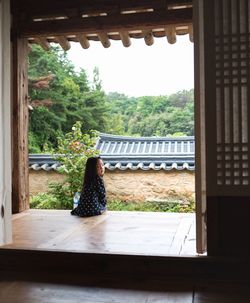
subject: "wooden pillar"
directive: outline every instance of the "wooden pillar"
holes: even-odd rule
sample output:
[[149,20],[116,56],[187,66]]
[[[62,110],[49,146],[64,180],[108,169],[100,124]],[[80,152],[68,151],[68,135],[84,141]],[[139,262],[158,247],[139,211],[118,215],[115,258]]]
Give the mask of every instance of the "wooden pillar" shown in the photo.
[[194,91],[195,95],[195,185],[196,207],[196,245],[198,254],[206,252],[207,248],[206,217],[206,156],[205,152],[206,142],[205,115],[205,96],[204,92],[205,82],[204,72],[205,68],[204,55],[204,33],[203,4],[200,0],[195,0],[193,13],[194,19],[194,69],[195,81],[194,85],[195,89]]
[[250,0],[199,0],[199,4],[203,3],[201,12],[203,21],[203,35],[204,39],[201,43],[203,49],[204,81],[203,93],[204,95],[205,125],[206,147],[205,145],[206,177],[207,223],[207,241],[208,255],[225,255],[229,256],[250,255],[248,218],[250,213],[250,104],[250,53],[249,49],[250,37]]
[[12,185],[12,209],[13,213],[18,213],[23,211],[29,209],[29,179],[28,156],[28,67],[27,63],[28,53],[28,44],[26,39],[14,37],[12,45],[13,53],[13,63],[12,67],[13,75],[13,97],[12,109],[13,113],[12,118],[12,176],[13,180]]

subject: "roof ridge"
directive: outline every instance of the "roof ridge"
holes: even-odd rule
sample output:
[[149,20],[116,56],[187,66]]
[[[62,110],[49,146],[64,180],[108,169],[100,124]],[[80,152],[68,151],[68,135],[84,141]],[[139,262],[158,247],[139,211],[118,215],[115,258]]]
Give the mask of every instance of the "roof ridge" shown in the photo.
[[128,136],[122,135],[118,135],[103,133],[99,133],[100,140],[101,139],[111,139],[130,140],[147,141],[151,140],[158,141],[162,140],[175,141],[193,141],[195,140],[194,136],[173,137],[167,137],[169,136],[162,137],[154,136],[146,137],[140,136],[142,137]]

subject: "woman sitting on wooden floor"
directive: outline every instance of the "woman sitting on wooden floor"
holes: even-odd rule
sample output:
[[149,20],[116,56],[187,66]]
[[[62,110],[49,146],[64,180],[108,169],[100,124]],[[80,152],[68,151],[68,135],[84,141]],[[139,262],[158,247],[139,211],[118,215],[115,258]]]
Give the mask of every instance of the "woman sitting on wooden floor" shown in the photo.
[[76,215],[82,217],[101,215],[106,209],[106,192],[103,180],[103,176],[105,171],[105,168],[102,159],[99,157],[90,157],[87,161],[86,166],[83,185],[78,206],[70,212],[72,215]]

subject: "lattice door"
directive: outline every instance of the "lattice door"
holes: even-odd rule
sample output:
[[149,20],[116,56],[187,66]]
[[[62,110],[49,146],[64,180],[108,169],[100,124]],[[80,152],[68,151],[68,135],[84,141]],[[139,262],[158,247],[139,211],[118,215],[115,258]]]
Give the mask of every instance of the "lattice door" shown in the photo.
[[215,0],[213,4],[214,23],[211,29],[214,34],[210,34],[210,46],[211,50],[207,50],[210,62],[210,78],[206,79],[209,83],[208,86],[211,91],[206,91],[206,127],[208,138],[207,150],[207,185],[208,195],[213,196],[241,196],[250,194],[249,179],[249,112],[250,88],[250,0]]
[[207,199],[219,197],[236,196],[243,196],[250,197],[249,161],[250,157],[249,137],[250,83],[250,0],[194,0],[194,35],[195,57],[195,105],[196,127],[196,202],[197,252],[204,252],[206,248],[206,207]]

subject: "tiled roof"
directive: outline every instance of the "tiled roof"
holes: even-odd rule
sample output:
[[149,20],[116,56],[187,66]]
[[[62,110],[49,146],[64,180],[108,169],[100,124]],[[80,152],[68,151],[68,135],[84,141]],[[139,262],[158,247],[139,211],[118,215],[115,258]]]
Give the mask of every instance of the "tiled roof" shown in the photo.
[[101,134],[97,146],[100,151],[101,156],[104,161],[106,168],[110,170],[118,169],[123,170],[129,169],[134,170],[147,170],[151,169],[158,170],[162,169],[167,170],[175,169],[180,170],[186,169],[190,170],[194,170],[194,137],[181,137],[177,138],[161,137],[130,137],[102,134]]
[[[114,169],[125,170],[129,169],[132,170],[151,170],[170,170],[174,169],[178,170],[182,170],[186,169],[191,171],[195,169],[194,156],[194,137],[181,137],[177,138],[161,137],[130,137],[104,134],[100,134],[100,137],[96,145],[104,162],[105,166],[108,170],[116,170]],[[36,170],[42,169],[47,171],[51,170],[55,170],[61,165],[50,155],[31,155],[29,157],[30,168]]]
[[60,163],[54,159],[52,155],[44,154],[29,154],[29,168],[37,171],[38,170],[44,170],[46,171],[57,170],[58,167],[60,167]]

